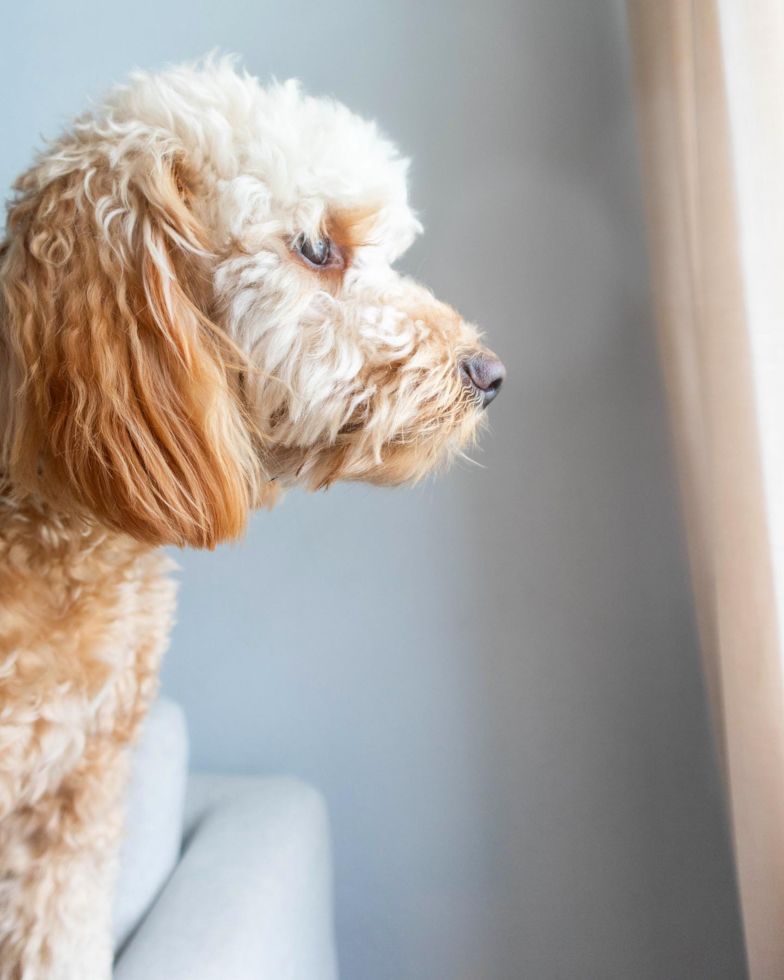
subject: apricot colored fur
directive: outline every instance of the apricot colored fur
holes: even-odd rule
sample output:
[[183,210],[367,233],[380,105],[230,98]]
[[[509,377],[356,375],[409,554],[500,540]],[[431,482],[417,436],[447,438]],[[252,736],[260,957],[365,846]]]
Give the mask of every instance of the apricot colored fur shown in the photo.
[[[308,98],[293,82],[264,88],[225,59],[132,78],[50,144],[17,183],[0,252],[0,980],[107,980],[111,974],[110,924],[128,753],[151,699],[174,613],[173,565],[159,546],[210,548],[241,536],[252,508],[273,502],[279,487],[325,488],[339,479],[387,485],[414,481],[461,452],[483,423],[480,402],[459,369],[463,358],[483,349],[477,331],[422,286],[391,268],[421,228],[407,201],[406,162],[376,128],[331,101]],[[334,251],[323,269],[313,268],[297,248],[303,238],[331,237]]]

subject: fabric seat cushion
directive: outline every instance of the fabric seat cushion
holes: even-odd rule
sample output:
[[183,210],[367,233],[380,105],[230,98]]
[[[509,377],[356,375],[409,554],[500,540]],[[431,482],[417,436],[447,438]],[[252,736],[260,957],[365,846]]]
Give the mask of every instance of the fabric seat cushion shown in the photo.
[[126,833],[121,854],[121,866],[115,900],[113,933],[115,954],[121,949],[142,919],[169,877],[179,858],[182,839],[184,806],[188,775],[188,739],[184,713],[177,703],[161,698],[151,709],[132,759],[132,773],[126,799]]

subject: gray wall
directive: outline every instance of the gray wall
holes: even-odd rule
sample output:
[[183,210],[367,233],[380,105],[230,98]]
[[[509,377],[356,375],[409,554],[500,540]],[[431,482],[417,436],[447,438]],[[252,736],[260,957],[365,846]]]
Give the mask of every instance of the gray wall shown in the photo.
[[627,56],[621,7],[612,0],[434,0],[298,2],[148,0],[121,6],[98,0],[7,5],[0,30],[0,184],[7,186],[40,137],[129,67],[197,56],[215,45],[242,53],[253,73],[301,77],[312,90],[331,92],[381,123],[414,156],[413,195],[428,232],[403,264],[485,327],[509,367],[509,386],[492,409],[493,431],[471,465],[414,491],[381,492],[357,487],[312,497],[292,494],[276,513],[258,515],[243,547],[183,556],[181,613],[165,671],[165,690],[187,706],[197,765],[237,771],[296,773],[316,783],[328,797],[334,824],[340,950],[344,980],[733,980],[744,975],[731,865],[692,619],[650,315]]

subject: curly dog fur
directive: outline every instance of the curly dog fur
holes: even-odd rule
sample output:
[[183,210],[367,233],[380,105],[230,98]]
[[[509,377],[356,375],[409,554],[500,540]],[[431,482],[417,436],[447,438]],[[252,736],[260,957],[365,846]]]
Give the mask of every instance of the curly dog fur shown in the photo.
[[407,201],[406,162],[375,127],[332,101],[306,97],[294,82],[265,88],[224,59],[133,77],[46,149],[18,181],[0,254],[0,980],[104,980],[111,975],[110,921],[128,751],[156,688],[158,667],[172,622],[175,589],[161,545],[206,548],[241,537],[251,510],[274,502],[278,487],[324,488],[341,479],[392,485],[416,480],[460,451],[482,425],[483,407],[504,379],[500,362],[483,349],[477,331],[421,286],[391,268],[421,228]]

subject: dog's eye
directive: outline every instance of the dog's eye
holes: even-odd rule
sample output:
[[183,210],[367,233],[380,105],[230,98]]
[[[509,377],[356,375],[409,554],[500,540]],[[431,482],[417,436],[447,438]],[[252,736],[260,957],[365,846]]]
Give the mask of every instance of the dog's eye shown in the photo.
[[326,238],[321,238],[311,242],[308,238],[303,238],[297,243],[296,248],[307,261],[316,266],[323,266],[329,261],[331,253],[331,244],[330,240]]

